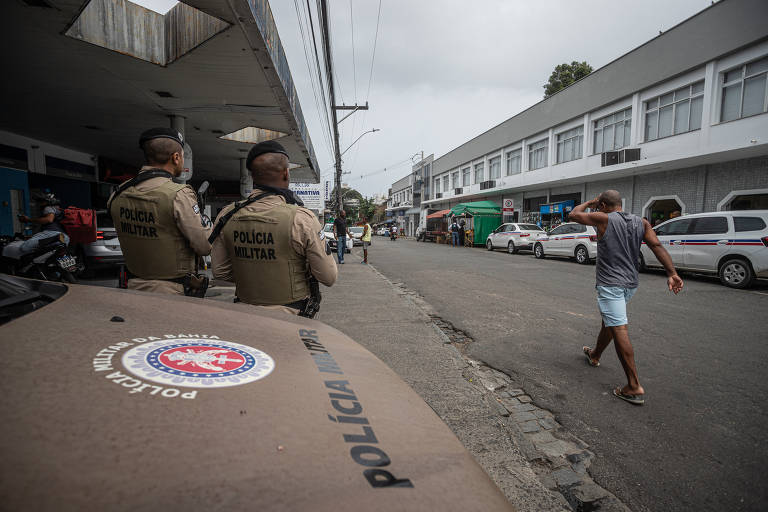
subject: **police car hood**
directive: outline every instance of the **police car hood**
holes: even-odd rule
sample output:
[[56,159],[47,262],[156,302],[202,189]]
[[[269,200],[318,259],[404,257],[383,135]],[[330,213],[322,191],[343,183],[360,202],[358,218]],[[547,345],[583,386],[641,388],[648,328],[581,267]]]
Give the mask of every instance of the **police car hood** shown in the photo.
[[436,414],[382,362],[347,336],[319,322],[274,312],[260,312],[247,305],[73,285],[61,299],[1,327],[0,402],[3,418],[0,428],[0,498],[6,510],[19,510],[509,510],[506,499]]

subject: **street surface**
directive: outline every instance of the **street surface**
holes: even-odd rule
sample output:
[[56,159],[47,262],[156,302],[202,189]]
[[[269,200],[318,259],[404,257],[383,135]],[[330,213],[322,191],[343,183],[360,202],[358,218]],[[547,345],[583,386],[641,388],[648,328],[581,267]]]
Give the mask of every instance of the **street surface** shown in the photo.
[[[551,258],[536,260],[528,252],[517,255],[403,240],[374,237],[368,260],[382,273],[422,296],[444,319],[473,337],[466,354],[514,377],[539,406],[552,411],[559,422],[589,445],[597,456],[589,471],[597,483],[615,494],[633,510],[764,510],[768,492],[763,468],[768,451],[765,433],[768,418],[763,400],[768,388],[765,382],[767,348],[764,322],[768,307],[768,285],[763,281],[751,290],[732,290],[720,285],[716,278],[684,275],[685,289],[677,297],[667,291],[664,273],[641,274],[641,286],[629,306],[630,330],[641,382],[646,390],[646,404],[639,408],[614,398],[609,391],[626,380],[612,347],[605,352],[599,369],[586,365],[581,345],[593,345],[600,323],[594,292],[594,265],[581,266],[570,260]],[[360,265],[349,256],[347,265]]]

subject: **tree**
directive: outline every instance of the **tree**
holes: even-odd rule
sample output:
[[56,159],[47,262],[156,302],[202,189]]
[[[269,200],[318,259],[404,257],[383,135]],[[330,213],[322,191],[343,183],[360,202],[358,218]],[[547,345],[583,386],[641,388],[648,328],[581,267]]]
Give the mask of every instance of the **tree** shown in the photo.
[[359,214],[360,218],[366,218],[369,222],[374,221],[375,216],[376,212],[376,206],[377,206],[372,198],[365,198],[360,201]]
[[[342,187],[342,197],[343,207],[347,214],[348,219],[356,219],[356,214],[361,203],[362,203],[363,197],[357,190],[350,188]],[[329,209],[333,212],[333,216],[337,213],[336,196],[336,189],[334,188],[331,194],[331,199],[325,207]]]
[[580,62],[574,61],[570,64],[564,63],[556,66],[549,78],[548,83],[543,86],[545,90],[545,99],[591,73],[593,69],[586,61]]

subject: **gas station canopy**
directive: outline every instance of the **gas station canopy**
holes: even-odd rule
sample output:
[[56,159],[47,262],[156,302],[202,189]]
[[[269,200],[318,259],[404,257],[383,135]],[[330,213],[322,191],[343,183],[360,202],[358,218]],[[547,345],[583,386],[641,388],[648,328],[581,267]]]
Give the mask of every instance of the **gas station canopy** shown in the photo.
[[143,162],[137,141],[140,133],[153,126],[181,126],[194,153],[194,174],[197,179],[238,181],[240,163],[253,143],[273,139],[281,143],[290,154],[293,181],[319,182],[318,166],[284,52],[267,0],[186,0],[163,15],[125,0],[21,0],[2,2],[0,17],[4,76],[0,113],[0,129],[136,166]]

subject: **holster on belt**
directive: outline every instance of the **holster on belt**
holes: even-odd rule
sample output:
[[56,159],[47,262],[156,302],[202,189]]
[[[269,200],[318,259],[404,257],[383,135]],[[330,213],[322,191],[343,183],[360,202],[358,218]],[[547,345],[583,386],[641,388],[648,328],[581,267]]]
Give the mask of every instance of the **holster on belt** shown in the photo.
[[304,300],[306,301],[303,309],[300,311],[299,316],[310,318],[314,318],[320,308],[320,303],[322,299],[319,283],[313,276],[308,279],[311,296]]
[[194,297],[203,298],[209,285],[209,278],[206,276],[193,273],[188,273],[183,278],[182,283],[184,291],[184,295]]

